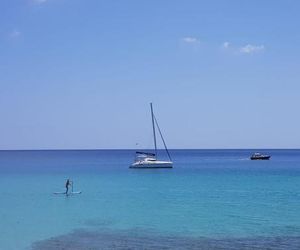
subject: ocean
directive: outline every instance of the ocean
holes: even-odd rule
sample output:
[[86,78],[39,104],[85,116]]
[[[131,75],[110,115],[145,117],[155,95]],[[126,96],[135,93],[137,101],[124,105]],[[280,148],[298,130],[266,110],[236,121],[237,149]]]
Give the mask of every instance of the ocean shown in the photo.
[[[134,158],[134,150],[68,150],[0,151],[0,239],[0,250],[8,250],[101,249],[300,249],[300,150],[267,150],[170,150],[174,165],[174,169],[128,169]],[[74,190],[83,193],[66,196],[52,194],[56,192],[63,192],[67,177],[74,181]],[[250,161],[249,156],[256,151],[269,154],[273,157],[268,161]],[[160,157],[165,158],[163,151],[159,151]]]

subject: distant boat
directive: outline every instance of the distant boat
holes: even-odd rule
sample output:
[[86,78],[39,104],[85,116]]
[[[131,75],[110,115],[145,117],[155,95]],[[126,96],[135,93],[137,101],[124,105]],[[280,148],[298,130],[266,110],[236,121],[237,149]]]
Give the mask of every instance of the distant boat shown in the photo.
[[269,155],[264,155],[260,153],[255,153],[249,158],[252,160],[269,160],[271,156]]
[[[131,168],[143,169],[156,168],[171,168],[173,167],[173,163],[162,134],[157,121],[154,115],[152,103],[150,103],[152,122],[153,133],[154,143],[155,153],[142,152],[138,151],[136,153],[135,159],[134,163],[129,166]],[[157,151],[156,132],[156,126],[157,128],[164,145],[167,154],[169,159],[169,161],[165,161],[159,160],[157,158]]]

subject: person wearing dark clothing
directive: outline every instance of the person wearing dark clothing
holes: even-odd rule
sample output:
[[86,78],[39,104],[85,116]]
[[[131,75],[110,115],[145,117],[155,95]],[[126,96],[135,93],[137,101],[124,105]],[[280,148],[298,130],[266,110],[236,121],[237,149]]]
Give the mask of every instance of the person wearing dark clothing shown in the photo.
[[70,185],[71,187],[71,182],[68,178],[65,185],[66,189],[66,192],[64,193],[68,194],[69,188]]

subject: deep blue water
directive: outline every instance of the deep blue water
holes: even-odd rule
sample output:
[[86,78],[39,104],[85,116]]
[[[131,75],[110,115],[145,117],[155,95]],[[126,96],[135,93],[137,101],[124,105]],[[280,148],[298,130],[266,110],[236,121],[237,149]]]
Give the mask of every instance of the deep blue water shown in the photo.
[[[300,249],[300,150],[170,150],[174,163],[174,169],[146,170],[128,169],[129,164],[133,161],[134,150],[71,150],[69,151],[0,151],[0,187],[2,191],[0,195],[0,249],[14,250],[25,249],[125,249],[156,249],[160,248],[173,249],[254,249]],[[74,190],[81,190],[82,194],[67,197],[63,195],[52,195],[57,191],[63,191],[66,178],[74,179]],[[249,156],[256,151],[271,154],[271,161],[250,161]]]

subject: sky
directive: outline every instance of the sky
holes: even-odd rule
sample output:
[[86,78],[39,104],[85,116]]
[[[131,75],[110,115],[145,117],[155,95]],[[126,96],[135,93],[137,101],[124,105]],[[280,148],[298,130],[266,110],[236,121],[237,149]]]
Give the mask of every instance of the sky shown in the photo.
[[155,113],[169,148],[300,148],[300,14],[300,2],[296,0],[263,1],[259,0],[244,1],[236,0],[221,1],[217,0],[153,0],[149,1],[135,0],[0,0],[0,149],[98,149],[149,148],[153,145],[149,102],[153,102]]

